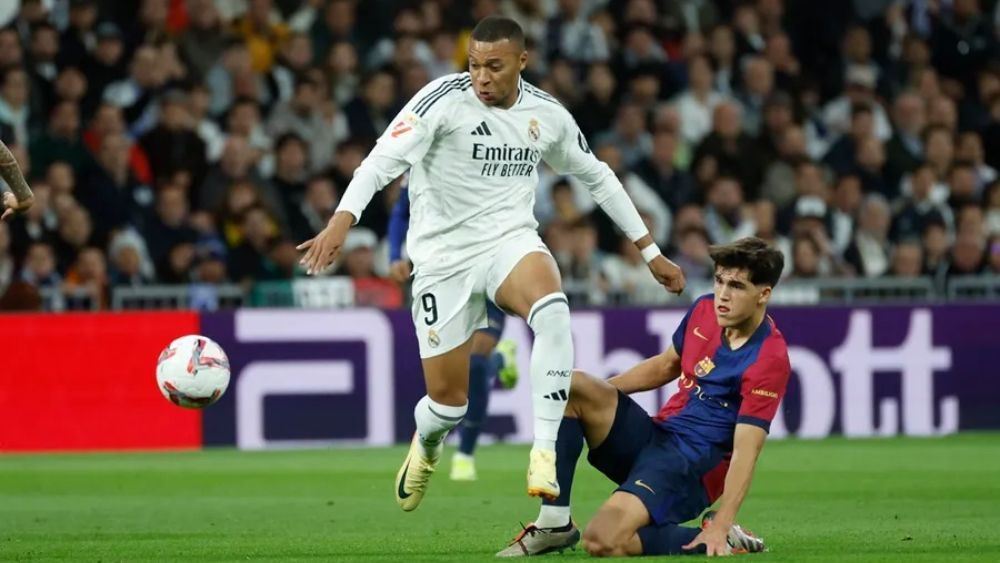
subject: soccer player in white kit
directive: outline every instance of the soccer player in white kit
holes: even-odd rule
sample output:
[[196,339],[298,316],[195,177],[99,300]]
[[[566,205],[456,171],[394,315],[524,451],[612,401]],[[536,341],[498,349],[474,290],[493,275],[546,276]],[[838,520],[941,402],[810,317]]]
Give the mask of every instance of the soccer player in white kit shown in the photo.
[[597,203],[642,251],[653,276],[671,292],[682,292],[686,281],[679,267],[663,257],[618,179],[607,165],[595,158],[570,113],[552,97],[521,79],[527,60],[522,29],[512,19],[492,16],[481,20],[473,31],[469,46],[469,71],[446,76],[430,82],[407,103],[356,171],[326,229],[298,247],[306,252],[301,261],[311,275],[321,273],[336,259],[348,232],[376,192],[410,169],[411,216],[407,247],[414,266],[413,312],[427,391],[414,410],[417,430],[396,481],[397,503],[407,512],[419,506],[442,451],[445,435],[460,422],[466,412],[471,339],[475,331],[486,326],[485,299],[491,299],[502,308],[525,319],[535,336],[530,365],[535,437],[529,460],[528,495],[553,499],[559,496],[554,449],[569,390],[574,359],[569,310],[555,261],[537,233],[533,209],[538,164],[543,160],[558,173],[575,175],[589,188]]

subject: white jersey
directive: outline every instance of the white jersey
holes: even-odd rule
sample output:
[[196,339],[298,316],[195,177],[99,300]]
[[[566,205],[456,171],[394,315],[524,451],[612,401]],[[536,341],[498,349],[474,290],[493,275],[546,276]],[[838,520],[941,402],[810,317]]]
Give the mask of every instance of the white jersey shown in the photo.
[[[407,248],[417,274],[442,274],[466,269],[478,259],[488,259],[492,249],[507,238],[538,227],[533,211],[539,161],[543,160],[558,173],[575,175],[589,188],[600,205],[623,188],[609,167],[594,157],[570,113],[552,97],[521,79],[516,102],[508,109],[487,106],[477,99],[468,72],[448,75],[431,82],[409,101],[356,172],[340,207],[358,216],[370,198],[369,188],[380,189],[410,168],[409,193],[411,204]],[[639,219],[639,233],[629,233],[634,240],[646,233]]]

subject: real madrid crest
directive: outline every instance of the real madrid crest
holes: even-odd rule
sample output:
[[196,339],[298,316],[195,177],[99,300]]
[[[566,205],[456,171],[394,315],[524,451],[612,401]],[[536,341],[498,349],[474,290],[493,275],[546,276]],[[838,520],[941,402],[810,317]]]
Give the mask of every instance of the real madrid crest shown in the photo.
[[540,138],[540,131],[539,122],[534,117],[529,121],[528,134],[529,137],[532,142],[538,142]]
[[432,329],[430,329],[427,337],[428,343],[431,348],[435,348],[439,346],[440,342],[440,339],[436,331]]
[[715,365],[711,359],[707,356],[697,363],[694,370],[695,375],[700,378],[706,376],[714,369]]

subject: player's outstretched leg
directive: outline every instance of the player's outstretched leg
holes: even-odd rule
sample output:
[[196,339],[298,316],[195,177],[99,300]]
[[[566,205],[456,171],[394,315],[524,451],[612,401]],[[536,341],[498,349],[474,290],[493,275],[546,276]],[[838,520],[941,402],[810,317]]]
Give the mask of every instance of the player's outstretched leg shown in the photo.
[[423,365],[428,394],[418,401],[415,411],[416,431],[407,456],[397,474],[395,492],[398,504],[405,511],[412,511],[420,504],[440,458],[446,434],[461,421],[467,410],[467,400],[470,340],[461,346],[441,355],[423,359]]
[[[489,284],[493,285],[497,279],[503,279],[492,293],[497,304],[525,319],[535,335],[531,356],[530,371],[534,425],[534,443],[530,455],[527,482],[528,495],[555,499],[561,494],[556,476],[556,460],[555,445],[564,410],[569,397],[574,355],[568,300],[561,290],[561,278],[556,263],[536,234],[532,233],[511,241],[498,252]],[[507,270],[514,257],[517,262]]]
[[559,497],[553,500],[543,498],[538,518],[522,530],[506,548],[497,553],[497,557],[516,557],[537,555],[573,548],[579,541],[582,534],[571,517],[570,502],[575,470],[586,439],[593,450],[605,441],[616,418],[618,397],[617,390],[604,381],[579,371],[574,371],[571,381],[572,387],[571,398],[568,402],[556,444],[558,481],[562,489]]

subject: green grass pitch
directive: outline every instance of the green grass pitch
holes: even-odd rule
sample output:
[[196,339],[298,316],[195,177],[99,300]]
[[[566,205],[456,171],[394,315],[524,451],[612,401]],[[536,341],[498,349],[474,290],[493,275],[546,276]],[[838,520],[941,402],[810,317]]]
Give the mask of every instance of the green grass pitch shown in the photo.
[[[210,451],[171,453],[0,456],[0,561],[68,560],[79,561],[218,561],[230,560],[312,561],[488,561],[518,529],[518,521],[530,521],[537,512],[537,503],[523,494],[527,448],[489,445],[478,454],[479,482],[454,484],[447,479],[447,455],[421,507],[413,513],[402,513],[393,501],[393,479],[404,454],[403,448],[266,452]],[[939,439],[776,441],[766,446],[751,492],[738,520],[768,540],[771,553],[749,556],[755,561],[1000,561],[1000,434],[971,434]],[[583,461],[574,488],[574,517],[583,524],[614,487]],[[585,558],[579,550],[549,559]]]

